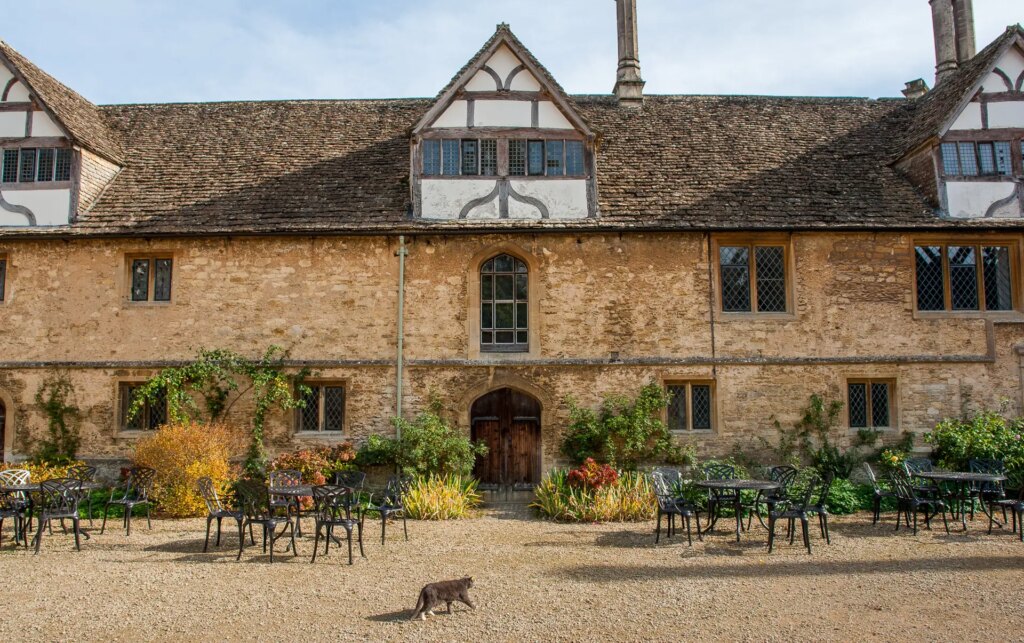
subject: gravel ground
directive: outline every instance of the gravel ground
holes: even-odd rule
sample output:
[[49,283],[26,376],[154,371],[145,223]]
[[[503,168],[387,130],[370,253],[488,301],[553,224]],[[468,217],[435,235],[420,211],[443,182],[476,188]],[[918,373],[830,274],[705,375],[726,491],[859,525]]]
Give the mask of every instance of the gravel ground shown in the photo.
[[[768,556],[765,531],[756,528],[738,545],[724,528],[688,548],[683,536],[653,547],[653,524],[568,525],[535,520],[521,510],[498,508],[472,520],[443,523],[409,522],[410,542],[402,541],[399,528],[383,549],[379,542],[379,523],[368,524],[367,557],[349,568],[340,549],[310,565],[311,537],[300,539],[298,559],[284,554],[271,565],[257,546],[235,563],[232,536],[220,551],[202,554],[203,520],[155,521],[150,532],[142,519],[130,539],[117,529],[94,537],[76,554],[71,536],[45,538],[40,556],[11,548],[7,526],[0,561],[1,640],[220,640],[240,638],[270,640],[384,639],[451,640],[714,639],[718,640],[851,639],[1006,640],[1022,637],[1024,545],[1006,532],[985,535],[985,521],[976,520],[968,532],[892,532],[893,520],[874,528],[867,515],[833,518],[833,545],[814,539],[814,556],[786,542]],[[476,612],[457,604],[454,615],[441,613],[425,622],[408,620],[422,584],[472,574]]]

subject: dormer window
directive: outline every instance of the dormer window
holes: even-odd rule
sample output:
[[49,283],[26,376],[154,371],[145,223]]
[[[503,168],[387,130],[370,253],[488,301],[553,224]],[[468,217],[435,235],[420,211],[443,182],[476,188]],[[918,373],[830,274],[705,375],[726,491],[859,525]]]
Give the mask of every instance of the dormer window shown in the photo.
[[1012,172],[1012,144],[1008,141],[997,141],[993,142],[951,142],[943,143],[941,147],[943,170],[944,175],[948,177],[1003,176],[1010,176]]
[[583,142],[575,140],[511,140],[509,144],[509,174],[513,176],[557,176],[580,177],[586,175],[585,167]]
[[428,176],[498,176],[498,141],[494,139],[427,139],[422,142],[423,175]]
[[9,148],[3,150],[2,165],[0,169],[0,179],[4,184],[21,183],[69,181],[71,177],[71,150],[66,148]]

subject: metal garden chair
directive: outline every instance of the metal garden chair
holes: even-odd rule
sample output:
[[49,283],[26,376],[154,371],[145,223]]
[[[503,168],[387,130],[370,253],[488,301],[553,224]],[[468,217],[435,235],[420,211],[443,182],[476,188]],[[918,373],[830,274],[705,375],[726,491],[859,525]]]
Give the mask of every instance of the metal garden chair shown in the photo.
[[40,504],[38,514],[38,525],[35,537],[35,554],[39,553],[45,526],[55,519],[71,521],[75,538],[75,548],[80,551],[80,529],[79,506],[82,490],[82,481],[68,478],[45,480],[40,485]]
[[208,544],[212,522],[216,519],[217,527],[215,546],[219,547],[221,538],[223,519],[227,518],[235,521],[241,536],[241,529],[245,514],[240,510],[233,510],[225,507],[217,493],[216,486],[211,478],[203,477],[196,482],[208,510],[208,515],[206,521],[206,534],[204,542],[204,553],[208,551]]
[[352,546],[353,530],[357,530],[360,555],[365,558],[363,546],[363,537],[364,515],[359,504],[359,498],[351,487],[333,485],[315,486],[313,492],[315,507],[315,540],[311,563],[315,563],[321,535],[324,534],[325,544],[324,554],[328,554],[330,541],[332,540],[334,528],[339,526],[345,530],[347,535],[349,564],[353,564],[353,550]]
[[863,466],[864,475],[873,490],[872,506],[873,512],[873,524],[877,524],[880,519],[881,506],[884,499],[889,498],[896,498],[895,492],[883,486],[878,479],[873,469],[869,463],[865,462]]
[[[712,524],[719,518],[722,506],[734,507],[739,503],[740,497],[739,490],[708,489],[708,525]],[[704,466],[703,470],[706,480],[731,480],[736,479],[735,467],[726,464],[712,463]]]
[[15,499],[13,492],[6,492],[0,491],[0,546],[2,546],[2,538],[3,524],[6,519],[11,518],[14,520],[14,527],[15,547],[17,547],[19,541],[24,539],[27,548],[27,536],[25,532],[25,525],[26,517],[24,509]]
[[817,514],[819,521],[819,526],[822,536],[825,540],[826,544],[830,544],[830,534],[828,522],[828,499],[831,487],[835,478],[833,471],[827,471],[822,477],[818,486],[817,499],[807,506],[806,510],[808,514]]
[[794,500],[789,499],[779,502],[774,509],[769,512],[768,528],[769,532],[768,549],[769,553],[773,552],[776,522],[785,519],[788,523],[788,532],[791,545],[795,536],[795,523],[798,518],[801,523],[803,541],[808,553],[812,554],[812,549],[809,534],[809,514],[811,510],[811,499],[820,486],[820,481],[816,478],[810,480],[800,496]]
[[667,537],[671,538],[675,532],[675,518],[677,514],[686,527],[688,543],[692,547],[691,519],[696,519],[696,523],[698,538],[702,540],[699,512],[696,507],[683,496],[683,481],[679,470],[667,468],[660,468],[652,471],[651,478],[657,502],[656,546],[660,540],[662,517],[667,516]]
[[790,488],[799,475],[799,471],[796,467],[789,465],[780,465],[771,467],[767,470],[768,478],[772,481],[780,484],[780,488],[759,494],[754,503],[754,509],[748,517],[747,530],[751,527],[754,514],[761,516],[761,507],[765,507],[765,512],[770,513],[781,502],[786,501],[789,497]]
[[[244,531],[247,526],[250,531],[250,538],[252,542],[252,525],[259,525],[263,535],[263,552],[266,553],[269,546],[271,564],[274,559],[274,544],[288,533],[290,537],[290,543],[285,551],[292,550],[294,556],[298,556],[295,540],[295,524],[290,515],[279,516],[271,506],[267,488],[262,484],[244,479],[238,483],[236,489],[238,495],[240,508],[244,515],[243,523],[239,525],[239,551],[236,560],[240,560],[245,546]],[[277,527],[282,526],[279,533]]]
[[412,478],[405,476],[392,476],[387,482],[384,491],[379,494],[379,499],[371,498],[368,510],[378,512],[381,519],[381,545],[385,545],[387,521],[393,517],[401,516],[405,540],[408,541],[408,534],[404,503],[404,497],[413,483]]
[[[22,515],[21,528],[31,533],[32,528],[31,523],[33,511],[33,504],[31,495],[23,491],[8,492],[9,497],[8,506],[19,511]],[[0,472],[0,488],[15,485],[25,485],[30,483],[31,474],[27,469],[9,469]]]
[[924,513],[926,528],[930,529],[930,521],[941,511],[946,532],[948,535],[947,507],[946,503],[938,497],[938,492],[933,490],[929,497],[921,497],[913,485],[909,476],[899,471],[892,471],[890,475],[890,481],[898,502],[896,532],[900,525],[901,514],[906,520],[907,526],[911,526],[911,513],[913,517],[913,534],[917,534],[918,513]]
[[140,466],[129,469],[124,486],[112,488],[110,497],[104,507],[104,514],[100,534],[104,533],[109,510],[111,506],[120,506],[124,509],[123,524],[128,537],[131,533],[131,519],[134,508],[138,506],[144,506],[146,510],[147,524],[150,530],[152,526],[150,517],[151,507],[150,493],[151,493],[156,473],[155,469]]
[[[302,536],[301,523],[301,499],[296,496],[270,494],[270,510],[284,510],[289,517],[294,511],[298,536]],[[295,470],[278,470],[268,473],[268,487],[272,488],[300,487],[303,483],[301,471]]]
[[[68,478],[80,480],[84,483],[90,483],[94,481],[97,473],[97,468],[89,465],[76,465],[68,469],[67,474]],[[83,488],[82,500],[85,500],[87,517],[91,526],[93,521],[92,510],[92,496],[90,491]]]

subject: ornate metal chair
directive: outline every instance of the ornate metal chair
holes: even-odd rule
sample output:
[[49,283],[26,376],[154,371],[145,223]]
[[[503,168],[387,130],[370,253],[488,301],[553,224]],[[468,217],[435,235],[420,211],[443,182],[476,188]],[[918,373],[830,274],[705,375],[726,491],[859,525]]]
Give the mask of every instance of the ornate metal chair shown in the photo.
[[241,536],[241,529],[245,514],[240,510],[232,510],[225,507],[222,503],[217,493],[216,486],[211,478],[205,476],[197,481],[197,485],[209,512],[206,521],[206,534],[204,542],[204,553],[208,551],[208,544],[212,522],[216,519],[217,527],[215,546],[219,547],[222,530],[222,521],[226,518],[235,520]]
[[878,523],[880,519],[881,506],[884,499],[889,498],[896,498],[896,494],[890,489],[883,487],[870,464],[866,462],[863,465],[864,476],[873,489],[873,497],[872,501],[873,507],[873,525]]
[[131,519],[134,508],[138,506],[144,506],[146,510],[147,524],[151,530],[151,521],[150,517],[151,505],[150,495],[157,470],[147,467],[134,467],[129,470],[123,487],[112,488],[109,500],[105,503],[103,520],[100,534],[104,533],[110,506],[120,506],[124,509],[123,524],[128,537],[131,532]]
[[[302,536],[301,523],[301,499],[296,496],[271,494],[269,498],[271,511],[278,510],[284,510],[287,516],[291,516],[294,511],[295,521],[298,535]],[[275,488],[298,487],[303,484],[301,471],[296,470],[279,470],[268,473],[268,485],[271,489]]]
[[[244,528],[249,527],[251,537],[252,525],[259,525],[263,535],[263,552],[266,553],[269,546],[271,564],[274,559],[274,544],[287,533],[290,537],[290,543],[285,551],[292,550],[294,556],[298,556],[295,541],[295,525],[290,514],[283,516],[278,515],[271,506],[267,487],[254,481],[243,480],[238,483],[236,489],[241,510],[244,515],[243,521],[239,527],[239,551],[236,560],[240,560],[244,549]],[[280,532],[276,529],[281,526]]]
[[412,478],[405,476],[394,476],[388,479],[384,492],[379,493],[379,498],[371,497],[370,504],[367,510],[379,512],[382,527],[381,536],[381,545],[385,545],[386,533],[386,526],[389,519],[401,515],[405,540],[408,541],[408,533],[404,505],[404,497],[413,483]]
[[359,498],[351,487],[334,485],[326,485],[313,487],[315,510],[315,541],[311,563],[315,563],[321,534],[325,537],[325,556],[328,552],[335,526],[341,526],[347,534],[349,565],[353,564],[353,551],[352,547],[353,529],[357,530],[360,555],[365,558],[363,546],[363,537],[364,515],[359,504]]
[[907,457],[903,463],[903,467],[908,476],[918,496],[925,497],[941,496],[941,490],[938,485],[926,479],[920,478],[916,474],[934,471],[934,464],[931,459],[923,457]]
[[[1004,486],[1002,482],[982,482],[973,484],[969,488],[971,517],[973,521],[975,500],[985,503],[996,500],[1004,499],[1006,495]],[[1006,469],[1004,461],[999,459],[971,459],[968,464],[969,472],[994,475],[1005,475]]]
[[[77,479],[85,483],[90,483],[94,481],[97,473],[97,468],[89,465],[76,465],[68,469],[67,473],[67,477],[73,479]],[[93,521],[92,510],[92,496],[90,491],[83,488],[82,499],[85,501],[87,517],[91,526]]]
[[15,548],[20,540],[24,539],[27,548],[27,537],[24,524],[26,520],[26,515],[23,507],[16,500],[13,492],[5,492],[0,489],[0,546],[2,546],[2,540],[3,524],[6,519],[10,518],[14,518],[14,526]]
[[913,514],[913,534],[917,534],[918,513],[924,513],[926,528],[930,529],[931,519],[941,511],[946,532],[948,535],[949,531],[947,516],[947,506],[945,502],[937,497],[922,497],[914,487],[909,476],[899,471],[892,471],[890,475],[890,482],[898,502],[896,532],[900,525],[901,515],[906,519],[907,525],[911,526],[911,514]]
[[778,503],[774,509],[769,512],[769,519],[768,526],[769,530],[768,551],[772,553],[775,537],[775,529],[776,523],[779,519],[788,521],[788,531],[791,545],[795,536],[795,522],[798,518],[801,522],[804,545],[810,555],[812,550],[809,534],[809,513],[811,509],[811,499],[820,486],[820,481],[815,478],[810,480],[800,497],[794,500],[785,500]]
[[828,509],[827,505],[829,495],[835,476],[832,471],[827,471],[822,477],[818,486],[818,491],[816,499],[806,506],[806,513],[811,514],[817,514],[819,521],[819,526],[822,536],[825,540],[826,544],[830,544],[830,534],[828,522]]
[[683,496],[683,483],[681,474],[678,470],[669,468],[659,468],[652,471],[651,478],[657,501],[656,546],[660,540],[662,516],[667,516],[667,537],[671,538],[675,532],[675,516],[679,515],[687,530],[688,545],[692,546],[691,518],[695,518],[698,538],[702,540],[699,512],[696,507]]
[[754,514],[762,515],[761,509],[762,505],[769,514],[779,503],[788,499],[791,486],[798,476],[800,471],[795,467],[790,465],[778,465],[767,469],[768,478],[772,481],[780,484],[779,488],[762,493],[755,499],[753,510],[748,517],[747,529],[750,528]]
[[[31,522],[33,511],[33,505],[31,495],[23,491],[13,491],[8,493],[9,497],[8,506],[19,511],[22,516],[21,527],[31,533],[32,527]],[[30,471],[23,469],[9,469],[0,472],[0,488],[15,485],[25,485],[30,483]]]
[[988,533],[991,534],[993,526],[995,522],[994,513],[998,507],[1002,510],[1004,523],[1007,522],[1007,510],[1012,514],[1012,520],[1013,534],[1019,531],[1021,540],[1024,543],[1024,481],[1022,483],[1016,498],[993,498],[987,501],[989,521]]
[[39,553],[45,526],[55,519],[71,521],[74,533],[76,550],[80,550],[80,529],[79,506],[82,490],[82,481],[75,479],[64,478],[43,481],[40,486],[40,495],[41,499],[38,514],[38,525],[35,537],[35,554]]
[[339,471],[334,474],[334,484],[340,486],[350,488],[358,492],[362,490],[365,485],[366,475],[364,472],[352,470],[347,471]]
[[[740,502],[740,492],[735,490],[708,489],[708,525],[714,524],[720,516],[722,507],[734,507]],[[703,470],[706,480],[731,480],[736,479],[735,467],[731,465],[718,463],[712,463],[704,466]]]

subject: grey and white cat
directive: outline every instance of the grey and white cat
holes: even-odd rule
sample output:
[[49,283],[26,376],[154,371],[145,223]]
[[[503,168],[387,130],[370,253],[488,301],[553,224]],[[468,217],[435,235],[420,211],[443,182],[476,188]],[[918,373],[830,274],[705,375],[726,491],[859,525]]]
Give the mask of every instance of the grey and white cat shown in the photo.
[[425,621],[427,614],[435,615],[433,609],[443,602],[447,604],[447,612],[451,614],[452,603],[456,601],[462,602],[472,609],[476,607],[469,596],[468,590],[473,587],[473,581],[471,577],[428,584],[421,591],[414,612],[410,620],[414,620],[418,617]]

